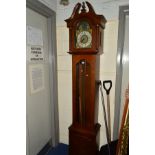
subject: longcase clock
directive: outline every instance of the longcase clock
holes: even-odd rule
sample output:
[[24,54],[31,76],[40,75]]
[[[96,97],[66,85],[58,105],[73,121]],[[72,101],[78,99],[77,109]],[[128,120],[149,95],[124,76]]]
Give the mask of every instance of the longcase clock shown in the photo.
[[103,52],[103,30],[105,27],[106,20],[103,15],[97,15],[94,10],[92,6],[89,2],[84,2],[82,3],[77,3],[70,18],[65,20],[69,29],[69,54],[72,54],[72,76],[73,88],[72,92],[73,98],[73,120],[72,124],[69,128],[69,155],[97,155],[99,147],[99,135],[100,125],[97,120],[98,116],[98,86],[97,82],[99,79],[99,72],[100,56]]

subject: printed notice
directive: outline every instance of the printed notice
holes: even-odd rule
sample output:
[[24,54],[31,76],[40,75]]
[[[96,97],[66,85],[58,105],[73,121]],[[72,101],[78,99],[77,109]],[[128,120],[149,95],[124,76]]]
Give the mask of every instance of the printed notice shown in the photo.
[[31,26],[27,26],[27,45],[38,45],[43,46],[43,42],[42,31],[41,30]]
[[41,64],[37,64],[35,65],[30,65],[29,68],[30,80],[30,84],[31,94],[38,92],[44,89],[44,74],[43,65]]
[[27,47],[28,49],[28,60],[31,62],[37,62],[40,61],[38,62],[44,61],[44,57],[43,48],[42,46],[29,46]]

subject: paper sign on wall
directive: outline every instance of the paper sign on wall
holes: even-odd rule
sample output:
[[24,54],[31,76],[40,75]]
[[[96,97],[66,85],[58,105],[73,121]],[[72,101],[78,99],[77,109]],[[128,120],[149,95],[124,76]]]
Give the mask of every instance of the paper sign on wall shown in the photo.
[[38,92],[44,89],[44,72],[43,65],[41,64],[38,64],[34,65],[30,65],[29,67],[30,83],[31,94]]
[[38,62],[44,61],[44,57],[43,48],[42,46],[28,46],[27,49],[28,50],[27,53],[28,54],[27,59],[31,62],[37,62],[40,61]]
[[38,45],[43,46],[43,38],[42,31],[41,30],[31,26],[27,26],[27,45]]

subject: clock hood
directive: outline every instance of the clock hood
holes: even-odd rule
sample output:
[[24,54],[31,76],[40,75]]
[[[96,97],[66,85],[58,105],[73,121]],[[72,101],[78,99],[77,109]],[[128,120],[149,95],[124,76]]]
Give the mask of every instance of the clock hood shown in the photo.
[[[92,6],[89,2],[84,2],[81,4],[82,3],[77,3],[76,6],[75,6],[72,14],[71,17],[65,20],[67,24],[67,27],[73,27],[77,21],[84,19],[90,19],[91,23],[94,25],[98,25],[103,28],[105,27],[105,23],[107,22],[104,16],[102,15],[97,15],[94,10]],[[87,5],[89,10],[87,12],[85,4]]]

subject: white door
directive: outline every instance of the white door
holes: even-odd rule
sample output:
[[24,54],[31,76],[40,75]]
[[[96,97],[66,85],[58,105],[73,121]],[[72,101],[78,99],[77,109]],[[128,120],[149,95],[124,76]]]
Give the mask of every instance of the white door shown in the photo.
[[125,29],[124,42],[124,46],[122,56],[122,77],[121,98],[120,113],[120,124],[121,126],[122,117],[124,108],[125,98],[125,91],[128,87],[129,81],[129,16],[126,16],[125,21]]
[[125,98],[125,91],[128,87],[129,81],[129,7],[127,6],[122,6],[120,8],[119,17],[119,21],[118,40],[118,46],[117,57],[116,76],[115,95],[115,108],[113,134],[113,138],[114,140],[118,139],[121,121],[122,121],[122,116],[124,108]]
[[[27,155],[36,155],[45,145],[51,138],[52,117],[51,116],[51,100],[50,98],[52,97],[50,92],[49,69],[49,63],[48,42],[48,31],[47,18],[32,10],[28,8],[26,10],[26,23],[27,27],[30,27],[37,32],[42,32],[39,34],[42,34],[43,45],[41,46],[44,59],[43,61],[30,61],[29,56],[29,51],[31,47],[31,43],[27,43],[27,58],[26,73],[27,81],[26,86],[27,90],[26,91],[27,99],[26,103],[27,109],[26,107],[27,113]],[[35,38],[38,34],[36,33],[32,34],[32,42],[34,41],[35,43]],[[37,71],[36,72],[34,76],[33,74],[35,71],[35,66],[39,68],[40,67],[41,72]],[[40,90],[36,91],[33,91],[38,87],[34,85],[40,85],[42,86]],[[36,78],[40,77],[40,81]]]

